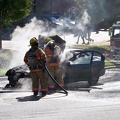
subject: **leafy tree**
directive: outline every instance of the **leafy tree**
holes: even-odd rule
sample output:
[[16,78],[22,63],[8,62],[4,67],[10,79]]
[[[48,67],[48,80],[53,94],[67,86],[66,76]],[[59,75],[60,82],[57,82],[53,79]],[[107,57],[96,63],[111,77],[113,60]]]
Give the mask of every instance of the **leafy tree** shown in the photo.
[[2,42],[1,38],[2,34],[1,36],[2,32],[2,27],[5,26],[10,25],[11,23],[19,21],[29,15],[32,9],[33,1],[34,0],[0,0],[0,50],[2,47]]

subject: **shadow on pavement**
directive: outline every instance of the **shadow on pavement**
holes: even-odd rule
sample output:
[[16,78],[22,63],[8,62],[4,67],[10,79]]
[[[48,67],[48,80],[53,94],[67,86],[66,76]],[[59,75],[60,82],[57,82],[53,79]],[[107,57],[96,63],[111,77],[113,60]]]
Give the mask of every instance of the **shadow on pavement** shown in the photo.
[[98,89],[98,90],[103,89],[101,86],[102,84],[103,86],[103,84],[99,82],[94,86],[90,86],[86,81],[84,82],[85,81],[81,81],[79,82],[73,83],[68,85],[67,87],[66,85],[66,90],[74,91],[85,92],[90,92],[91,90]]
[[37,101],[42,98],[40,97],[42,96],[37,96],[32,95],[28,96],[15,98],[19,101],[17,102],[22,102],[33,101]]

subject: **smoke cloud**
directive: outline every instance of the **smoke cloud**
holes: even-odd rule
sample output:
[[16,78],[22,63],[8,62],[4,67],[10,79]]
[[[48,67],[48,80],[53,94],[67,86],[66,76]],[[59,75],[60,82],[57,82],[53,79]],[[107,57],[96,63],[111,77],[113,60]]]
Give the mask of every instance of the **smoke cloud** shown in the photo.
[[[45,36],[59,35],[61,38],[66,39],[65,34],[60,31],[61,27],[57,27],[57,28],[50,29],[50,31],[46,31],[46,27],[45,27],[43,22],[39,20],[38,20],[34,17],[35,18],[31,19],[31,22],[27,24],[23,27],[17,26],[16,28],[11,35],[12,38],[10,42],[13,45],[9,47],[15,50],[13,55],[13,59],[11,61],[10,68],[12,68],[12,67],[24,64],[23,59],[24,56],[26,52],[30,47],[29,45],[28,47],[30,39],[34,37],[36,37],[38,40],[38,36],[40,35]],[[69,42],[66,43],[69,44],[70,44],[70,40]]]
[[16,52],[14,52],[13,59],[12,59],[10,67],[13,67],[14,66],[23,64],[23,58],[25,53],[29,48],[29,40],[34,37],[38,38],[38,35],[47,35],[47,33],[45,31],[45,27],[43,26],[43,22],[38,20],[35,18],[33,18],[29,24],[27,24],[23,27],[17,26],[15,30],[14,31],[11,36],[12,36],[11,42],[13,43],[12,48],[16,50]]

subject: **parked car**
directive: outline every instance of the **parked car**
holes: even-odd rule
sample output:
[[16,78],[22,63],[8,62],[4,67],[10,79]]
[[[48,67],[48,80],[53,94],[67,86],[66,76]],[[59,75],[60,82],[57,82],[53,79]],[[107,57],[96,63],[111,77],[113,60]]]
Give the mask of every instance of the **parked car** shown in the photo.
[[[96,85],[98,81],[100,76],[103,76],[105,73],[105,66],[104,68],[105,62],[104,64],[105,57],[100,53],[96,51],[87,50],[75,49],[71,49],[73,50],[65,51],[64,50],[63,58],[65,58],[66,59],[62,59],[61,64],[63,71],[63,77],[65,85],[66,86],[68,84],[81,81],[88,81],[89,85]],[[22,65],[10,69],[6,72],[6,76],[8,76],[9,83],[5,86],[6,88],[11,87],[15,87],[20,78],[24,78],[29,77],[29,70],[27,66],[26,65]]]
[[68,18],[67,18],[64,16],[56,14],[47,14],[49,15],[44,14],[46,15],[42,15],[38,17],[37,18],[37,19],[42,20],[45,24],[47,26],[52,28],[59,27],[60,29],[68,32],[71,31],[71,28],[72,30],[75,25],[75,21],[73,21]]
[[75,25],[75,21],[72,20],[63,16],[59,16],[57,19],[63,23],[64,23],[66,27],[74,27]]
[[47,15],[43,15],[39,17],[36,19],[43,21],[44,22],[46,26],[54,28],[58,26],[61,26],[61,22],[56,18],[53,16]]

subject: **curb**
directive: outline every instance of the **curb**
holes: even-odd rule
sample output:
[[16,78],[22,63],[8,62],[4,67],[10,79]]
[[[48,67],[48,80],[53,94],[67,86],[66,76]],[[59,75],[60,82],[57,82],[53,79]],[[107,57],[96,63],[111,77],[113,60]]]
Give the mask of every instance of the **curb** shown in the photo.
[[0,76],[0,79],[5,80],[8,78],[5,76]]
[[120,68],[120,66],[107,66],[109,67],[105,67],[105,69],[111,69],[116,68]]

